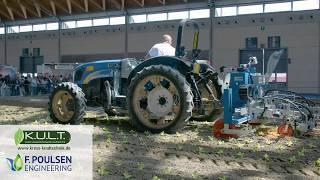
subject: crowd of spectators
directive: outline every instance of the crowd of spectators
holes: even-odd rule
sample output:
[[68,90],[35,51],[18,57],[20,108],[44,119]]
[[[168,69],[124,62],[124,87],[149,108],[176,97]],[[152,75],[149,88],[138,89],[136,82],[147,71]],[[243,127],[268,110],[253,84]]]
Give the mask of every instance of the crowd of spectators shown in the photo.
[[61,75],[55,76],[56,75],[48,76],[44,76],[40,74],[37,76],[33,76],[33,77],[29,74],[26,76],[18,75],[12,78],[13,77],[7,76],[9,75],[4,76],[0,73],[0,96],[31,96],[44,95],[49,93],[52,92],[54,86],[59,83],[64,82],[68,82],[72,80],[70,76],[65,76]]

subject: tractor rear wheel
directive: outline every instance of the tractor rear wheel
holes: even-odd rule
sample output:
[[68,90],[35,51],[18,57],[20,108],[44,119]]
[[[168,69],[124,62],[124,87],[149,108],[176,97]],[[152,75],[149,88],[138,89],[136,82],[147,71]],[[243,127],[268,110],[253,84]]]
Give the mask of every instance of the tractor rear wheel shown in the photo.
[[51,118],[53,122],[63,124],[71,124],[75,125],[80,123],[83,118],[85,114],[86,105],[86,101],[85,96],[80,87],[73,83],[68,82],[64,82],[56,86],[49,99],[49,113]]
[[154,133],[158,133],[164,131],[170,133],[172,133],[183,127],[192,115],[193,103],[193,99],[191,89],[187,82],[185,77],[176,70],[170,67],[162,65],[151,65],[153,66],[145,67],[142,71],[138,72],[131,82],[128,91],[127,99],[129,114],[131,119],[132,125],[140,131],[149,131]]

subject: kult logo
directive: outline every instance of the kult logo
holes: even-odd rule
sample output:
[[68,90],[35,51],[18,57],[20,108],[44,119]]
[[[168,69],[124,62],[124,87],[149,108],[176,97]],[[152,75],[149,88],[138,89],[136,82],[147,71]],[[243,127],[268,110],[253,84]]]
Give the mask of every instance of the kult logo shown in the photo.
[[14,137],[15,144],[18,146],[18,145],[23,144],[67,144],[70,142],[71,136],[69,132],[65,131],[49,131],[29,130],[24,130],[18,129],[15,134]]
[[16,158],[14,160],[9,158],[6,158],[7,161],[10,169],[12,171],[18,171],[22,170],[23,166],[23,160],[21,156],[19,155],[21,154],[17,154]]

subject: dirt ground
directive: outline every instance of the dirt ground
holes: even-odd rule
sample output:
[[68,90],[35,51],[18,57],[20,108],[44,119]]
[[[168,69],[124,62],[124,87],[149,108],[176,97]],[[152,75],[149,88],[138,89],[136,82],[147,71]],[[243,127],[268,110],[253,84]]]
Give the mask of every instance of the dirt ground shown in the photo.
[[[213,138],[211,134],[211,123],[190,122],[188,126],[176,134],[150,134],[149,132],[139,133],[132,129],[127,118],[123,117],[113,118],[104,117],[97,120],[96,116],[101,116],[99,112],[90,112],[83,124],[87,124],[94,125],[94,179],[144,179],[148,180],[169,179],[217,179],[221,180],[230,179],[316,179],[320,179],[320,145],[318,136],[306,137],[302,137],[282,138],[274,136],[270,137],[255,135],[253,136],[227,140],[221,140]],[[46,108],[45,102],[39,103],[34,107],[26,107],[29,103],[6,103],[0,99],[0,124],[51,124]]]

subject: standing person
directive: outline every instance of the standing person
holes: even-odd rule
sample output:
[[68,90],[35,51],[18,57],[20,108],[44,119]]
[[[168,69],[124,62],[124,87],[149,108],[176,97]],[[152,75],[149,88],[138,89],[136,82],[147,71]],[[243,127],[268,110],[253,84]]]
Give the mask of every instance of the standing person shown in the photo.
[[2,89],[2,86],[4,82],[4,79],[2,74],[0,74],[0,96],[5,96],[3,95],[4,93]]
[[58,83],[62,83],[63,81],[63,75],[60,75],[58,81]]
[[38,85],[39,89],[39,93],[37,94],[43,95],[44,93],[44,83],[43,76],[39,77]]
[[34,97],[35,96],[38,94],[37,89],[37,80],[35,77],[31,79],[31,93]]
[[19,82],[20,82],[20,96],[24,96],[25,94],[24,82],[24,78],[22,75]]
[[25,94],[26,96],[30,95],[30,80],[29,82],[28,77],[25,77],[24,82],[23,86],[24,85]]
[[12,83],[14,87],[14,94],[12,95],[17,96],[21,95],[20,94],[20,85],[19,76],[16,76],[13,80],[12,82],[14,83]]
[[73,78],[72,79],[72,74],[69,74],[67,80],[67,82],[72,82]]
[[2,81],[1,88],[1,95],[4,96],[9,96],[10,94],[10,89],[8,85],[7,85],[9,82],[8,78],[10,79],[7,74],[1,81]]
[[52,77],[52,81],[54,86],[56,85],[58,80],[57,81],[57,76],[53,75]]
[[37,87],[37,94],[40,95],[41,93],[41,80],[39,76],[36,77]]
[[166,34],[161,37],[161,42],[154,45],[148,52],[145,58],[147,59],[148,58],[159,56],[175,56],[175,49],[172,45],[172,37],[170,35]]
[[[4,82],[2,78],[0,78],[0,96],[3,96],[2,86]],[[1,73],[0,76],[2,77]]]
[[66,75],[64,75],[62,81],[63,82],[67,82],[67,79]]
[[10,96],[15,96],[16,92],[15,94],[15,81],[16,77],[10,77],[9,84],[10,92]]
[[5,85],[6,87],[5,82],[4,80],[1,80],[0,86],[0,90],[1,94],[0,92],[1,96],[5,96],[6,95],[5,92]]
[[48,77],[46,81],[48,82],[46,82],[47,88],[47,92],[50,93],[51,93],[52,85],[53,84],[51,78],[51,76],[49,76],[49,79]]
[[10,86],[9,88],[10,84],[10,79],[9,75],[6,75],[4,79],[6,79],[4,81],[3,88],[4,92],[4,96],[10,96],[11,95]]
[[43,77],[42,82],[41,80],[41,85],[43,89],[43,94],[47,94],[48,92],[48,81],[46,77]]

